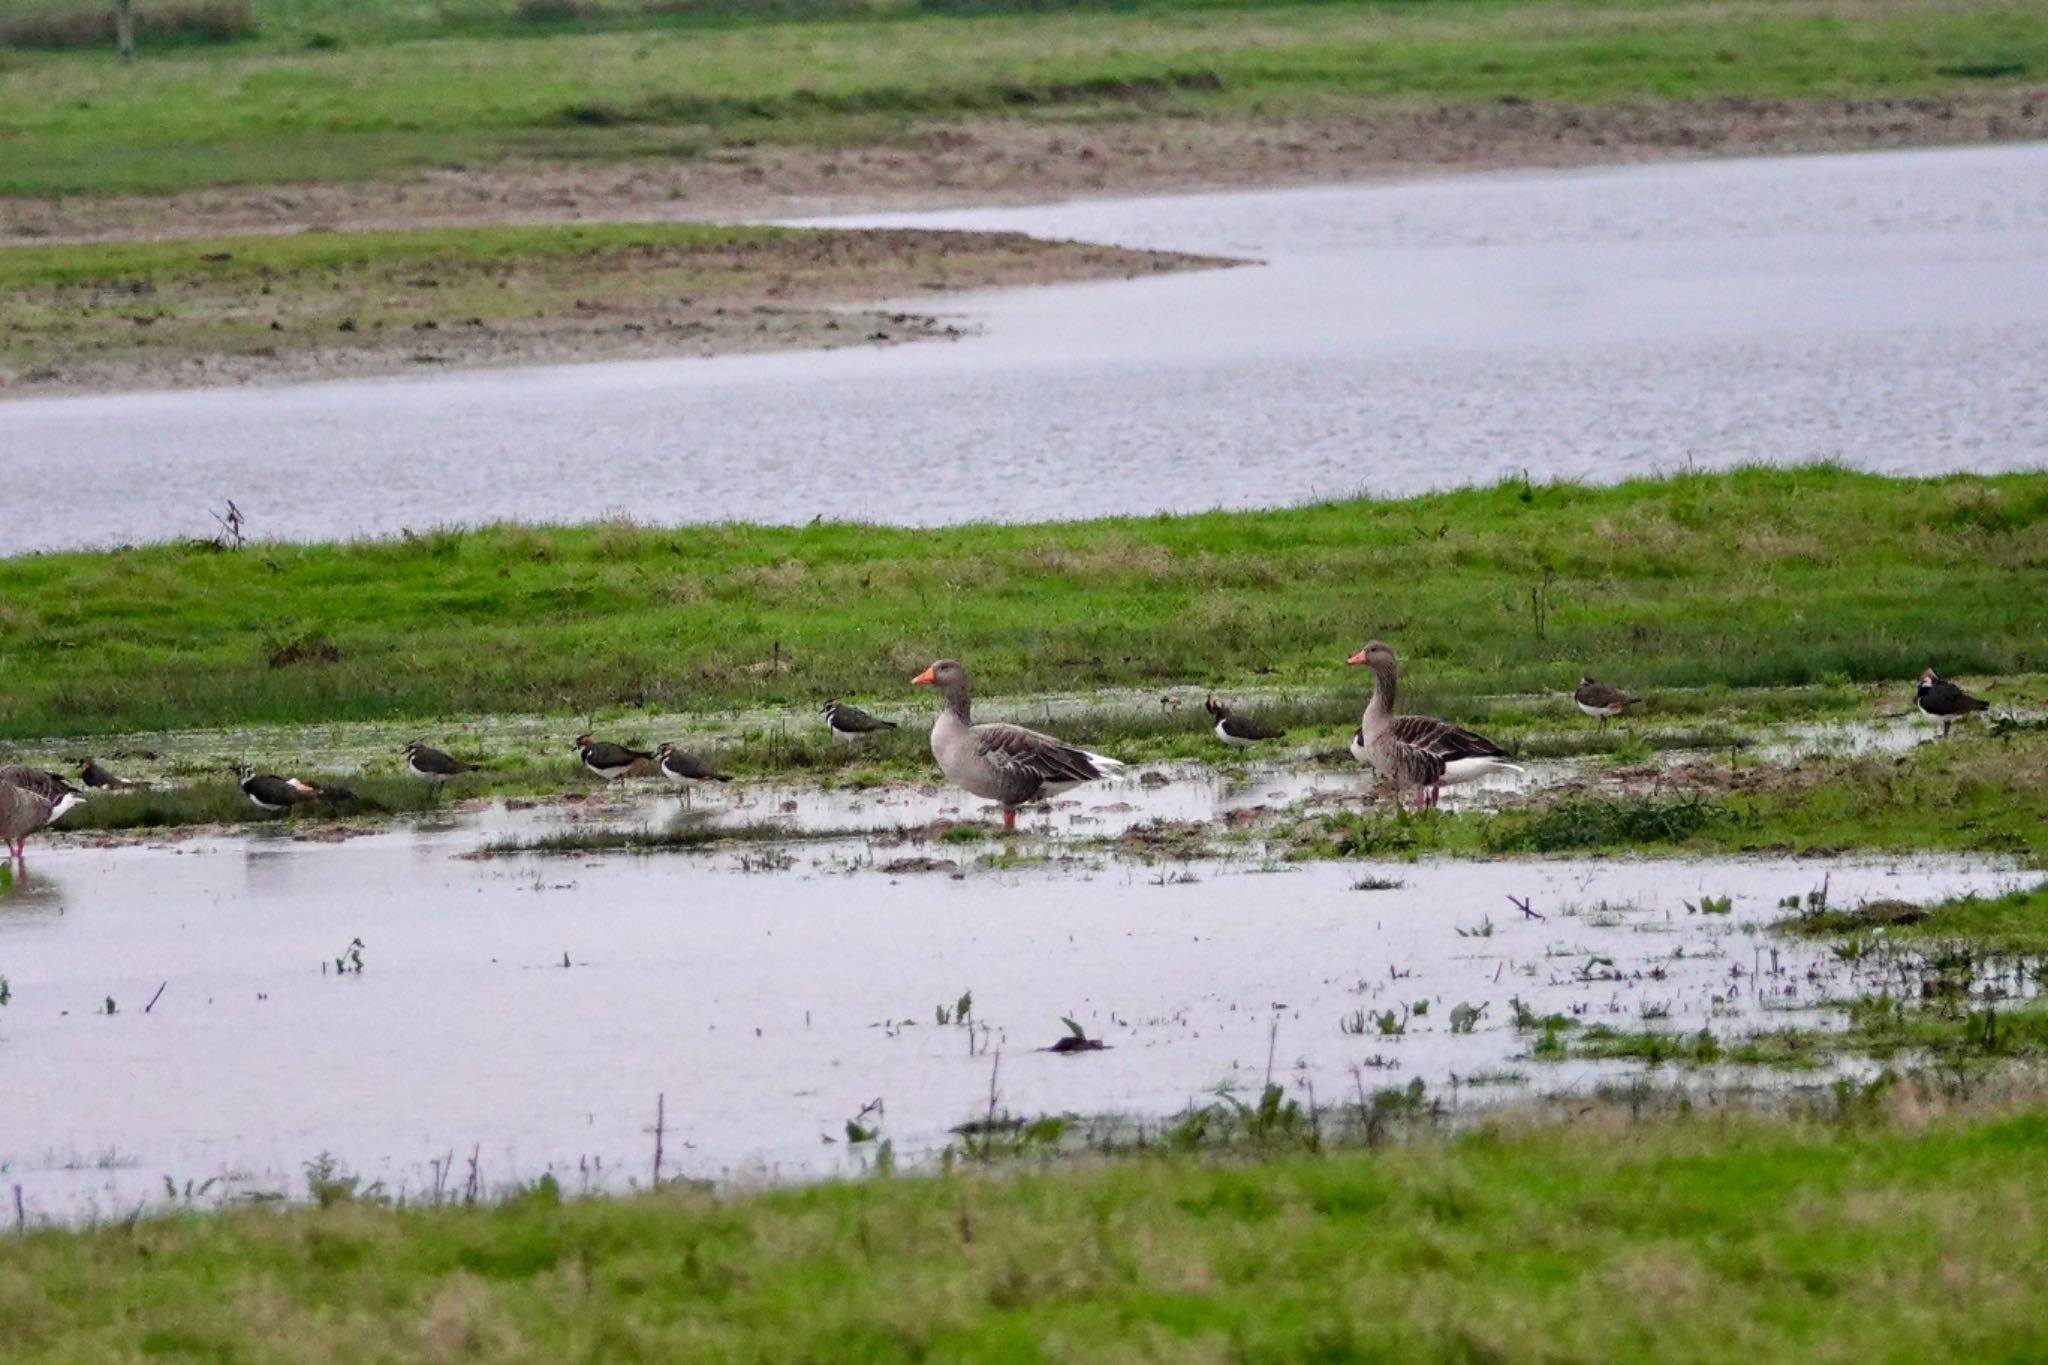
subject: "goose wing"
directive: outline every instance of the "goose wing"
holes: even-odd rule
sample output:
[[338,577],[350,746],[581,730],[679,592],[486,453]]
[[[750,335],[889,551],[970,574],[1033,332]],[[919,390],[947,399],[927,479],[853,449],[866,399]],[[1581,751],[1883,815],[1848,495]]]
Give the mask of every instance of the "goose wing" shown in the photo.
[[66,794],[75,794],[76,790],[68,780],[56,774],[24,765],[14,764],[0,766],[0,785],[12,786],[31,792],[54,804]]
[[1432,717],[1404,715],[1393,720],[1391,733],[1396,740],[1429,753],[1446,763],[1469,758],[1506,757],[1505,751],[1493,742],[1469,730]]
[[1106,775],[1093,755],[1054,737],[1013,724],[997,723],[974,727],[975,753],[990,767],[1001,772],[1030,778],[1039,783],[1078,783],[1096,780]]
[[1371,764],[1385,777],[1390,778],[1400,787],[1433,787],[1442,780],[1447,760],[1441,755],[1400,735],[1398,728],[1383,734],[1370,747]]

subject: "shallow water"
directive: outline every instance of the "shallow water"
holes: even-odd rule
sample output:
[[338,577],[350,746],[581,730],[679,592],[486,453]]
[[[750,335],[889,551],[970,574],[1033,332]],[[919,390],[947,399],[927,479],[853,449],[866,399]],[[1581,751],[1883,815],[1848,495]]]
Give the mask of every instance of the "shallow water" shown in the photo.
[[207,508],[235,497],[258,536],[317,539],[504,518],[573,522],[620,509],[656,522],[857,517],[910,525],[1281,504],[1357,492],[1401,493],[1521,473],[1606,480],[1679,468],[1832,457],[1895,474],[2033,467],[2048,455],[2048,143],[2006,147],[1476,176],[1391,185],[1155,198],[859,220],[989,227],[1255,257],[1253,268],[945,300],[986,331],[965,341],[882,350],[593,365],[237,391],[0,402],[0,551],[212,534]]
[[[944,1143],[948,1127],[986,1112],[993,1051],[1005,1110],[1166,1116],[1224,1086],[1256,1091],[1277,1019],[1276,1077],[1327,1099],[1369,1087],[1523,1072],[1544,1089],[1580,1084],[1615,1067],[1518,1061],[1529,1040],[1508,1027],[1510,997],[1596,1022],[1742,1032],[1772,1008],[1806,1008],[1854,987],[1820,948],[1763,944],[1756,929],[1778,902],[1829,877],[1835,901],[1999,889],[2009,876],[1993,863],[1954,860],[1321,864],[1282,871],[1210,862],[1159,868],[1086,856],[1021,870],[891,876],[877,867],[914,850],[855,839],[684,856],[464,859],[487,834],[564,826],[560,806],[434,818],[331,845],[262,834],[107,850],[62,843],[33,850],[28,880],[0,898],[0,960],[13,997],[0,1016],[0,1071],[14,1100],[0,1135],[0,1181],[21,1184],[32,1217],[107,1217],[162,1197],[165,1181],[218,1179],[206,1199],[302,1189],[301,1164],[323,1152],[391,1189],[428,1190],[435,1160],[478,1158],[487,1186],[557,1173],[570,1188],[618,1188],[647,1174],[656,1096],[667,1102],[667,1174],[742,1180],[803,1177],[845,1169],[844,1121],[879,1097],[883,1131],[909,1159]],[[1077,1058],[1044,1054],[1066,1014],[1113,1046]],[[1403,1037],[1346,1034],[1345,1018],[1408,1007]],[[934,1024],[933,1010],[969,990],[986,1036]],[[1449,1012],[1462,1001],[1486,1009],[1470,1036],[1449,1032]],[[1729,917],[1688,915],[1684,900],[1734,895]],[[332,961],[360,938],[363,973],[335,976]],[[1365,872],[1400,881],[1392,890],[1351,890]],[[1543,921],[1523,920],[1508,895],[1528,897]],[[883,808],[839,812],[892,823]]]

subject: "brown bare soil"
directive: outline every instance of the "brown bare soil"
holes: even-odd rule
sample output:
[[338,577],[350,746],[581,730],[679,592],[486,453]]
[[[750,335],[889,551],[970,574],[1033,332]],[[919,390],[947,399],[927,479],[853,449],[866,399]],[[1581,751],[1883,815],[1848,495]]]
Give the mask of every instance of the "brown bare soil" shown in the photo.
[[435,172],[401,181],[214,188],[160,196],[0,199],[0,242],[167,237],[302,229],[593,221],[718,221],[1209,188],[1271,186],[1519,167],[1547,168],[1691,158],[1973,144],[2048,137],[2040,89],[1904,99],[1777,101],[1742,99],[1579,108],[1519,101],[1420,108],[1365,117],[1260,123],[1216,118],[1155,118],[1054,128],[1000,120],[968,121],[928,130],[899,142],[840,148],[775,145],[730,145],[689,160],[603,166],[520,166]]

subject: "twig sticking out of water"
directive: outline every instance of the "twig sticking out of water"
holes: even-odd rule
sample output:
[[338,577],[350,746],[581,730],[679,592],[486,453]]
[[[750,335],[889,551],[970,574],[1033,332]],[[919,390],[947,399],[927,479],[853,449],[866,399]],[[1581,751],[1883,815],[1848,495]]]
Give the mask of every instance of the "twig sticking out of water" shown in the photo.
[[167,980],[159,984],[158,990],[153,994],[144,1011],[146,1015],[153,1010],[154,1005],[162,995],[167,987]]
[[1523,915],[1527,919],[1542,921],[1547,918],[1542,914],[1532,910],[1529,898],[1518,898],[1511,894],[1506,897]]
[[656,1123],[653,1130],[654,1140],[654,1148],[652,1178],[653,1187],[658,1189],[662,1182],[662,1169],[664,1157],[665,1117],[665,1093],[658,1093]]

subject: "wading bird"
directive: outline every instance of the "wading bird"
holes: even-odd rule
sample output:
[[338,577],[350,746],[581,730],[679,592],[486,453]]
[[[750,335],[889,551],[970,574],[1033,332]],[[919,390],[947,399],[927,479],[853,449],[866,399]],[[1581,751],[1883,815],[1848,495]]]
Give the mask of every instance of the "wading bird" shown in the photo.
[[456,775],[477,770],[477,766],[455,758],[445,752],[429,747],[422,741],[416,740],[407,744],[402,751],[406,757],[408,771],[414,776],[433,783],[441,783]]
[[948,779],[971,794],[998,802],[1004,810],[1004,830],[1014,829],[1016,808],[1115,773],[1126,766],[1119,761],[1087,751],[1045,734],[1008,723],[973,725],[970,712],[970,681],[961,663],[941,659],[912,679],[913,684],[935,686],[945,702],[931,730],[930,744],[935,760]]
[[1212,694],[1206,699],[1205,708],[1216,721],[1214,732],[1219,740],[1227,746],[1237,749],[1247,749],[1260,741],[1283,738],[1286,733],[1284,729],[1247,717],[1234,714],[1229,704],[1220,697]]
[[1434,717],[1394,715],[1398,669],[1393,651],[1383,642],[1373,641],[1347,660],[1347,664],[1368,666],[1374,672],[1375,686],[1350,745],[1353,756],[1394,783],[1397,798],[1402,790],[1414,789],[1417,809],[1437,804],[1442,786],[1471,781],[1495,772],[1522,772],[1495,743],[1471,731]]
[[1641,699],[1610,684],[1599,682],[1588,676],[1582,676],[1573,694],[1573,700],[1582,714],[1600,719],[1604,726],[1609,719],[1623,713],[1628,707],[1639,703]]
[[575,743],[584,767],[592,773],[609,781],[626,776],[636,762],[655,759],[656,754],[609,742],[595,741],[588,733],[578,737]]
[[1988,710],[1989,703],[1966,693],[1953,683],[1943,678],[1931,667],[1921,675],[1916,688],[1916,704],[1920,711],[1942,722],[1942,735],[1946,738],[1953,723],[1973,713]]
[[681,787],[680,799],[688,805],[692,789],[708,781],[724,783],[732,780],[730,775],[713,770],[694,755],[668,742],[663,742],[656,750],[660,775]]
[[834,738],[849,741],[859,739],[870,734],[898,728],[897,723],[880,719],[859,708],[841,702],[835,698],[827,700],[820,709]]
[[53,798],[31,787],[0,781],[0,841],[4,841],[12,858],[23,861],[26,838],[51,824],[84,800],[78,793],[66,789]]

